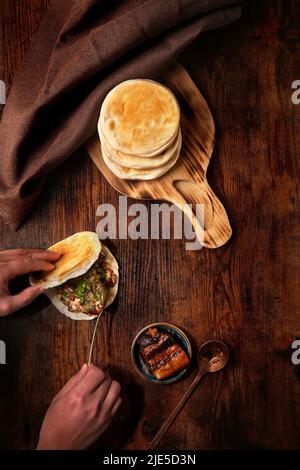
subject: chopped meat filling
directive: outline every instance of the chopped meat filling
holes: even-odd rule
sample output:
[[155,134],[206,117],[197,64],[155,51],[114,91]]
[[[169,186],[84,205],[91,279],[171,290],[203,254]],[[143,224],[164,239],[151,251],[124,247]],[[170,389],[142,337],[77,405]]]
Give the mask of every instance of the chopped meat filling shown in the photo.
[[113,271],[109,262],[105,260],[104,256],[100,254],[99,258],[85,274],[74,279],[72,279],[63,284],[59,289],[59,298],[70,311],[92,315],[99,315],[104,308],[108,295],[109,288],[111,288],[117,283],[117,276]]

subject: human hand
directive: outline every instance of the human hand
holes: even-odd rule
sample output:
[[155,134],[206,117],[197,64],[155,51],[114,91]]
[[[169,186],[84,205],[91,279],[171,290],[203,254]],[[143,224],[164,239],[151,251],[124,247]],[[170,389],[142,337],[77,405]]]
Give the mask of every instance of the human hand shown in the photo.
[[50,271],[55,268],[54,263],[62,256],[58,253],[49,251],[34,249],[14,249],[0,251],[0,317],[9,315],[12,313],[29,304],[39,295],[43,292],[43,288],[36,286],[29,287],[16,295],[11,295],[9,288],[9,282],[19,276],[36,271]]
[[119,383],[111,379],[108,373],[92,365],[85,364],[77,374],[73,376],[55,397],[51,403],[45,416],[41,429],[37,450],[79,450],[88,448],[107,429],[118,409],[121,403]]

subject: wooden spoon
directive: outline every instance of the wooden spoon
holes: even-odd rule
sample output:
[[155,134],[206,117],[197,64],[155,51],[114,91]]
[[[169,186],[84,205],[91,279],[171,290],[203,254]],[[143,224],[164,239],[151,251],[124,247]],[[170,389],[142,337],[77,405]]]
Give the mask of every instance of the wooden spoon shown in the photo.
[[199,383],[203,376],[207,373],[214,373],[224,368],[229,359],[229,348],[221,341],[212,340],[203,344],[200,349],[198,355],[198,365],[199,369],[197,375],[175,408],[156,435],[148,447],[149,450],[154,450],[160,441],[191,395]]

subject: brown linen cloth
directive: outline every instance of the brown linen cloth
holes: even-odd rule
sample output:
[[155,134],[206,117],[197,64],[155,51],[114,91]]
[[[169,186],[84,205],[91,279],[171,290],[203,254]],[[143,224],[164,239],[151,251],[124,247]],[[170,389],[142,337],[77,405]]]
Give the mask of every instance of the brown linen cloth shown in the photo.
[[109,90],[121,81],[131,78],[154,78],[187,47],[191,44],[200,32],[226,25],[239,18],[241,10],[234,0],[145,0],[141,1],[91,0],[54,0],[32,44],[22,67],[15,79],[4,111],[0,129],[0,214],[5,222],[15,229],[19,226],[41,191],[48,173],[62,162],[94,133],[102,101]]

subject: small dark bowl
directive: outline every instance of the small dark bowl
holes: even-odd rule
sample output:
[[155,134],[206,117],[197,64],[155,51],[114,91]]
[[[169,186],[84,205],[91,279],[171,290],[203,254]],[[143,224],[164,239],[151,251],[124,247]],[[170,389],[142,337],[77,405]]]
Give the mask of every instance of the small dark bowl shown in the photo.
[[192,357],[192,350],[190,342],[188,338],[184,332],[179,328],[174,325],[167,323],[161,322],[151,324],[143,328],[136,336],[133,341],[131,349],[131,356],[134,367],[138,374],[144,379],[152,383],[157,384],[168,384],[173,383],[179,380],[184,376],[188,369],[188,367],[180,371],[176,374],[169,378],[165,380],[158,380],[149,372],[140,352],[139,347],[137,343],[138,338],[146,332],[150,328],[156,328],[161,331],[162,330],[167,332],[171,334],[177,342],[187,354],[191,361]]

